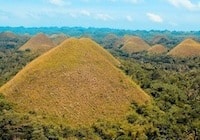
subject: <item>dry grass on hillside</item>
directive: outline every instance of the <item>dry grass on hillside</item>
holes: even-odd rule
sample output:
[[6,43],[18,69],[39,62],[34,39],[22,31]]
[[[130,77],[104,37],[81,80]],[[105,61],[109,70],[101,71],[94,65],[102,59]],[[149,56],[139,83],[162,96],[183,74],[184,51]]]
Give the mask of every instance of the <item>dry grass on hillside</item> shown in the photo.
[[54,34],[50,36],[50,38],[53,42],[55,45],[59,45],[60,44],[68,38],[65,34]]
[[200,56],[200,43],[197,42],[191,39],[186,39],[170,51],[168,54],[169,55],[177,57],[189,57],[196,56]]
[[28,49],[34,52],[35,53],[41,54],[45,52],[46,52],[56,46],[55,45],[55,44],[45,35],[41,33],[33,37],[22,46],[18,49],[20,50],[24,50],[23,51]]
[[125,36],[123,39],[123,47],[121,49],[126,52],[130,54],[137,52],[145,51],[146,50],[150,48],[150,47],[145,41],[138,37],[134,36]]
[[160,44],[165,43],[170,41],[167,36],[163,35],[159,35],[155,36],[153,39],[152,37],[151,44]]
[[145,93],[115,66],[120,64],[117,60],[97,44],[89,39],[75,39],[68,39],[56,48],[52,49],[29,64],[10,81],[2,87],[0,88],[0,92],[4,94],[8,100],[16,104],[16,110],[23,113],[30,112],[36,112],[37,116],[46,116],[44,117],[40,117],[39,121],[44,122],[49,120],[63,123],[68,122],[66,123],[72,126],[85,125],[90,125],[99,119],[108,120],[121,120],[129,110],[130,104],[133,101],[143,104],[151,98]]
[[17,37],[18,36],[13,33],[8,31],[6,32],[2,32],[1,31],[0,36],[1,41],[3,38],[3,40],[10,39],[8,40],[12,39],[16,39]]
[[158,44],[157,44],[153,46],[147,50],[149,54],[159,54],[166,53],[168,51],[167,48],[162,45]]

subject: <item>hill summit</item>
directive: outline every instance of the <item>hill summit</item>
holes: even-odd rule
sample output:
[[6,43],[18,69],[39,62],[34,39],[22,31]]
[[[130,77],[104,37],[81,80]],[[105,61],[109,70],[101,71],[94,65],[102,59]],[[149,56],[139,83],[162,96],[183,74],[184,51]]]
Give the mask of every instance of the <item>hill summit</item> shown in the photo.
[[150,48],[150,47],[145,41],[140,38],[136,36],[125,36],[123,39],[123,45],[121,49],[126,52],[130,54],[138,52],[141,52],[146,50]]
[[40,33],[34,36],[29,40],[22,46],[19,49],[19,50],[23,50],[24,51],[28,49],[34,52],[35,53],[41,54],[53,48],[54,47],[55,47],[54,43],[44,34],[42,33]]
[[[85,38],[79,39],[69,38],[58,46],[37,58],[30,63],[11,80],[6,84],[0,88],[0,92],[4,94],[9,101],[16,104],[16,110],[23,113],[30,112],[34,112],[38,115],[44,116],[43,119],[51,118],[53,120],[64,122],[73,126],[82,125],[90,125],[100,119],[105,120],[119,120],[125,117],[126,114],[129,109],[130,105],[133,101],[139,104],[143,104],[151,98],[144,92],[121,71],[117,67],[120,63],[114,57],[93,41]],[[42,119],[38,120],[42,122]]]
[[200,56],[200,43],[197,42],[192,39],[189,38],[183,41],[169,52],[168,55],[169,55],[177,57],[189,57],[196,56]]
[[154,54],[159,54],[166,53],[167,52],[167,48],[160,44],[157,44],[153,46],[147,50],[149,52],[147,53]]
[[18,38],[16,37],[18,36],[13,33],[9,31],[5,31],[7,32],[1,32],[0,35],[0,39],[2,39],[7,40],[5,39],[10,40]]
[[61,34],[52,34],[50,37],[50,38],[53,42],[55,45],[59,45],[60,44],[69,37],[64,34],[60,33]]

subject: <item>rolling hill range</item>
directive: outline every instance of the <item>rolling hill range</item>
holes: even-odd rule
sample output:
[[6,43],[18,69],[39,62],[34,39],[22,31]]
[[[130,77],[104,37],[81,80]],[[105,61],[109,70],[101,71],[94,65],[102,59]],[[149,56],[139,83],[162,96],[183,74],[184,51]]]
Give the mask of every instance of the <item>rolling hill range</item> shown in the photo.
[[183,41],[169,52],[168,55],[174,56],[177,57],[187,57],[200,56],[200,43],[197,42],[192,39],[187,39]]
[[50,38],[56,46],[57,45],[58,45],[68,38],[65,34],[54,34],[50,36]]
[[7,31],[5,32],[0,33],[0,38],[6,40],[13,40],[17,38],[17,34],[16,36],[14,33]]
[[20,46],[26,42],[26,41],[30,38],[24,35],[17,35],[11,32],[7,31],[5,32],[1,32],[0,35],[0,46],[1,50],[3,48],[9,49],[10,48],[15,48]]
[[159,35],[155,36],[151,41],[152,44],[166,44],[171,41],[165,36]]
[[117,42],[121,39],[119,37],[114,34],[109,34],[105,36],[102,41],[102,43],[103,41],[102,46],[104,46],[104,48],[109,49],[115,47],[116,47],[116,42]]
[[138,52],[141,52],[146,50],[150,48],[150,47],[145,41],[138,37],[134,36],[125,36],[123,39],[123,46],[121,48],[122,50],[130,54]]
[[149,54],[159,54],[166,53],[168,51],[167,48],[162,45],[158,44],[157,44],[153,46],[147,50]]
[[40,33],[34,36],[29,40],[22,46],[18,49],[24,51],[28,49],[35,53],[40,54],[41,54],[53,48],[54,46],[55,48],[55,45],[52,40],[48,38],[45,34]]
[[54,48],[32,61],[11,80],[6,84],[0,88],[0,93],[3,93],[8,101],[16,104],[15,111],[23,113],[33,112],[38,115],[32,117],[39,119],[37,121],[45,122],[47,121],[65,123],[72,126],[85,125],[90,125],[100,119],[105,120],[118,121],[125,117],[129,109],[131,103],[135,102],[139,104],[143,104],[150,100],[150,97],[133,82],[120,70],[117,67],[120,63],[100,46],[91,40],[86,38],[78,39],[71,38],[65,41],[57,47]]
[[0,47],[7,48],[13,48],[17,46],[18,37],[14,34],[11,32],[3,32],[1,33],[0,34]]

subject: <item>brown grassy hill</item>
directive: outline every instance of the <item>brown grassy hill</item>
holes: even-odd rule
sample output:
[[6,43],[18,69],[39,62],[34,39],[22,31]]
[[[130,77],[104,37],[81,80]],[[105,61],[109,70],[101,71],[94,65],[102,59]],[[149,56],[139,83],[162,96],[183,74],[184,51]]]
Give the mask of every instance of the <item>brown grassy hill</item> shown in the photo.
[[153,46],[147,50],[149,54],[159,54],[166,53],[168,51],[167,48],[162,45],[158,44],[157,44]]
[[111,49],[109,48],[114,48],[116,43],[119,39],[120,38],[116,35],[111,33],[107,35],[103,38],[103,46],[106,48]]
[[54,34],[50,36],[50,38],[53,42],[55,45],[59,45],[60,44],[68,38],[65,34]]
[[18,36],[13,33],[8,31],[6,32],[1,32],[0,35],[0,39],[4,38],[3,39],[5,40],[6,39],[13,40],[11,39],[16,39],[17,37]]
[[168,55],[174,56],[177,57],[189,57],[196,56],[200,56],[200,43],[197,42],[192,39],[187,39],[183,41],[169,52]]
[[98,120],[98,119],[115,120],[115,121],[120,120],[124,117],[128,110],[132,101],[142,104],[150,100],[149,96],[145,93],[116,67],[120,63],[100,46],[89,39],[84,38],[82,39],[68,39],[60,45],[44,54],[33,61],[22,70],[10,81],[2,87],[0,89],[0,93],[4,93],[8,100],[16,104],[16,110],[23,113],[28,112],[36,112],[38,120],[37,121],[45,122],[49,120],[53,122],[67,123],[72,126],[85,125],[89,125]]
[[130,54],[137,52],[145,51],[146,50],[150,48],[150,47],[145,41],[138,37],[134,36],[127,36],[123,38],[123,45],[121,49],[126,52]]
[[169,42],[170,41],[167,37],[162,35],[157,35],[159,36],[155,36],[151,41],[152,44],[165,44]]
[[1,32],[0,35],[0,47],[13,48],[17,46],[17,43],[19,39],[18,40],[18,36],[11,32]]
[[41,54],[53,48],[54,47],[55,47],[54,43],[45,35],[41,33],[33,37],[22,46],[18,49],[20,50],[24,50],[22,51],[29,49],[34,52],[40,54]]

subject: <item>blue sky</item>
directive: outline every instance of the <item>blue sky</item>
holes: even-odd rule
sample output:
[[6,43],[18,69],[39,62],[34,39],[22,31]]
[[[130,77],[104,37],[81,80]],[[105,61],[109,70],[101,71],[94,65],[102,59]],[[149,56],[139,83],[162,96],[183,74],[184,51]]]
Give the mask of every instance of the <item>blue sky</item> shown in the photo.
[[200,0],[0,0],[0,26],[22,26],[29,27],[52,26],[67,26],[74,27],[72,26],[91,27],[104,27],[120,29],[143,30],[149,30],[153,29],[158,30],[181,30],[185,31],[196,30],[200,30]]

